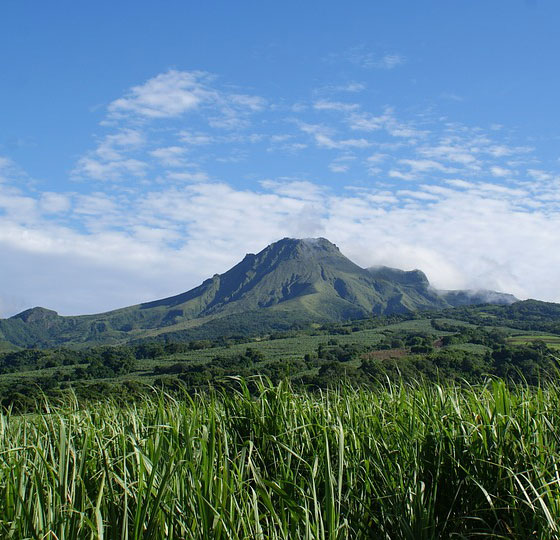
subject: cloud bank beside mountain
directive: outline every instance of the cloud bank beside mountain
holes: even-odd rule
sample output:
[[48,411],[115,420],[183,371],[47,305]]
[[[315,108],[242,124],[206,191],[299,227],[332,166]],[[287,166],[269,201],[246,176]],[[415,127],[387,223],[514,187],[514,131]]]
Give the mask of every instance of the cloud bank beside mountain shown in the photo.
[[[544,158],[535,147],[498,125],[485,129],[453,122],[430,111],[403,114],[389,106],[375,106],[359,96],[368,90],[366,84],[334,85],[315,89],[292,104],[278,96],[264,96],[227,85],[209,73],[168,70],[132,87],[109,103],[94,138],[95,144],[78,157],[65,183],[55,186],[31,176],[8,156],[0,157],[0,236],[1,264],[0,315],[7,316],[26,307],[42,305],[66,314],[98,312],[189,290],[207,276],[226,270],[247,252],[255,252],[279,238],[323,236],[338,244],[343,252],[364,267],[381,264],[406,269],[421,268],[437,288],[486,288],[544,300],[560,301],[558,233],[560,226],[560,176],[557,163]],[[385,67],[400,70],[404,61]]]

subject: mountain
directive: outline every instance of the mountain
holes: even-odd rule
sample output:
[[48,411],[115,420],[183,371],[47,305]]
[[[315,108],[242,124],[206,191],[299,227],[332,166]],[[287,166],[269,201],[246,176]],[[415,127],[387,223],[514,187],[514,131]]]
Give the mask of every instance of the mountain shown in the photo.
[[296,323],[337,321],[379,315],[438,309],[478,303],[491,299],[492,303],[508,304],[516,300],[513,296],[494,292],[476,293],[469,291],[437,291],[431,287],[425,275],[419,269],[407,272],[387,267],[362,268],[345,257],[336,246],[324,238],[298,239],[285,238],[270,245],[257,254],[249,254],[238,264],[222,275],[217,274],[190,291],[171,297],[95,315],[61,317],[54,311],[37,307],[0,321],[0,341],[23,347],[115,343],[148,338],[166,338],[197,339],[212,335],[267,331],[289,327]]

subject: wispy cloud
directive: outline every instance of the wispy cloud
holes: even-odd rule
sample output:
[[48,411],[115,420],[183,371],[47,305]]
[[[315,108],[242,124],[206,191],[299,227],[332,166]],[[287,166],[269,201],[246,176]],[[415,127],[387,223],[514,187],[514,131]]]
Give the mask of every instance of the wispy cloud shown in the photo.
[[213,99],[215,93],[206,86],[210,78],[208,74],[203,72],[188,72],[171,70],[150,79],[142,85],[134,86],[122,97],[112,102],[108,107],[110,118],[121,118],[126,115],[132,114],[149,118],[166,118],[175,117],[197,107],[204,101]]
[[326,110],[342,112],[346,112],[353,111],[359,108],[358,104],[351,103],[347,103],[325,100],[319,100],[314,103],[314,109],[319,110]]
[[338,92],[345,92],[354,93],[361,92],[366,89],[366,85],[364,83],[356,82],[349,82],[348,84],[335,86],[331,89]]
[[391,178],[399,180],[410,181],[416,180],[418,179],[417,175],[413,172],[410,171],[406,172],[400,171],[398,170],[392,169],[388,171],[388,176]]
[[172,168],[184,166],[186,163],[184,157],[188,150],[184,147],[178,146],[171,146],[167,147],[162,147],[151,151],[150,155],[154,157],[165,167],[172,167]]
[[[88,304],[87,294],[60,295],[58,290],[46,287],[43,278],[29,281],[26,289],[34,301],[69,312],[80,310],[80,305],[115,307],[157,295],[185,290],[214,272],[226,270],[249,250],[255,251],[283,236],[326,236],[340,245],[343,251],[363,265],[386,264],[405,268],[422,267],[438,287],[488,287],[551,300],[559,300],[555,269],[560,263],[556,232],[560,226],[560,185],[534,179],[525,189],[508,187],[497,184],[450,179],[446,186],[422,184],[412,188],[391,190],[370,188],[336,194],[315,183],[298,180],[263,180],[259,190],[237,189],[225,183],[188,183],[182,187],[166,187],[120,200],[101,192],[75,196],[47,193],[33,198],[5,185],[0,193],[0,247],[9,255],[4,272],[15,289],[21,289],[28,274],[21,269],[42,257],[46,269],[63,262],[68,271],[79,272],[90,287],[104,279],[106,294]],[[80,233],[64,223],[72,214],[91,219],[91,229]],[[546,191],[549,199],[530,211],[524,209],[524,201]],[[115,298],[114,291],[127,271],[127,286]],[[46,215],[55,210],[62,215],[60,222]],[[532,261],[545,255],[546,263],[535,267]],[[146,286],[149,282],[165,283],[165,287]],[[76,281],[68,275],[67,288]]]
[[206,182],[210,180],[210,179],[207,173],[200,171],[191,171],[189,172],[183,171],[181,172],[171,172],[167,173],[166,178],[171,181],[188,182]]
[[348,164],[346,164],[338,162],[333,162],[329,164],[329,168],[332,172],[337,173],[346,173],[349,169],[350,168]]
[[513,175],[512,171],[508,169],[498,166],[495,165],[490,167],[490,172],[492,176],[500,178],[504,178]]
[[191,132],[186,130],[181,130],[179,133],[179,137],[181,141],[189,145],[198,146],[211,144],[215,142],[216,138],[208,134]]
[[383,69],[390,70],[405,63],[406,59],[402,54],[395,52],[377,53],[373,52],[362,46],[358,47],[355,47],[349,50],[346,55],[350,62],[364,69]]
[[108,107],[108,118],[105,124],[134,120],[149,121],[178,118],[190,112],[205,110],[209,125],[220,128],[235,129],[246,124],[248,115],[261,111],[266,107],[266,101],[260,96],[238,93],[220,89],[215,83],[215,77],[207,72],[170,70],[153,77],[142,84],[133,87],[122,97],[111,102]]
[[312,136],[316,142],[317,146],[330,149],[362,148],[366,148],[372,144],[363,138],[358,139],[354,138],[334,140],[333,135],[333,130],[321,125],[302,123],[299,124],[301,131]]
[[386,69],[392,69],[400,65],[405,63],[405,58],[399,54],[394,53],[392,54],[387,54],[382,57],[379,61],[377,61],[374,67],[378,67]]
[[54,192],[42,192],[39,201],[40,209],[46,214],[57,214],[67,212],[71,209],[72,204],[71,199],[68,195]]
[[[343,251],[365,266],[378,263],[406,268],[421,267],[439,287],[491,287],[523,295],[559,301],[557,269],[560,261],[556,246],[560,220],[560,177],[557,164],[548,165],[537,157],[533,148],[504,129],[485,129],[453,122],[433,114],[415,114],[372,102],[357,93],[365,88],[359,82],[325,88],[284,104],[225,86],[208,73],[171,70],[130,89],[112,103],[92,147],[78,159],[72,177],[83,181],[60,193],[30,178],[9,159],[0,157],[0,250],[3,254],[2,280],[30,300],[68,313],[106,309],[187,290],[215,272],[225,271],[249,250],[255,251],[283,236],[325,236],[338,243]],[[28,269],[41,266],[41,275],[32,280]],[[265,180],[273,169],[281,177]],[[330,188],[320,184],[324,174]],[[535,267],[534,259],[545,262]],[[378,63],[384,55],[372,57]]]
[[347,122],[352,130],[369,132],[383,129],[393,137],[410,138],[412,139],[421,138],[427,135],[426,130],[419,129],[410,122],[405,122],[401,121],[396,118],[394,109],[390,107],[386,107],[381,115],[376,115],[366,112],[354,112],[347,117]]
[[109,134],[102,138],[95,150],[89,152],[79,159],[72,173],[73,178],[86,178],[104,181],[118,181],[125,177],[140,177],[144,176],[148,167],[147,163],[129,155],[146,144],[146,138],[143,132],[137,129],[120,128],[114,133]]
[[132,177],[143,177],[146,173],[149,164],[133,158],[128,158],[109,160],[99,159],[91,155],[80,158],[73,172],[75,178],[85,177],[96,180],[105,181],[118,181],[124,178],[130,179]]
[[464,101],[464,98],[458,94],[451,92],[442,92],[440,95],[441,98],[447,100],[456,102],[460,102]]

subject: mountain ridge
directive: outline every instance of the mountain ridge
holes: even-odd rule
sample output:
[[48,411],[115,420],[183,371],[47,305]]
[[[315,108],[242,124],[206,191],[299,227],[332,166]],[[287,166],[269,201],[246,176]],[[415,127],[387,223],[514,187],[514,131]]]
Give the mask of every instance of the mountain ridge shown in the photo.
[[437,291],[431,287],[425,274],[419,270],[405,271],[387,267],[362,268],[343,255],[337,246],[324,238],[304,239],[284,238],[271,244],[256,254],[249,253],[238,263],[222,274],[216,274],[191,290],[169,297],[97,314],[74,316],[60,316],[54,311],[40,307],[32,308],[0,321],[0,339],[18,346],[49,346],[65,344],[117,343],[176,331],[196,333],[196,328],[221,320],[220,325],[246,314],[247,324],[258,324],[259,317],[273,328],[275,318],[281,327],[291,320],[295,322],[331,322],[363,317],[437,309],[480,303],[487,297],[497,304],[508,304],[517,300],[511,295],[489,291],[479,293],[472,291]]

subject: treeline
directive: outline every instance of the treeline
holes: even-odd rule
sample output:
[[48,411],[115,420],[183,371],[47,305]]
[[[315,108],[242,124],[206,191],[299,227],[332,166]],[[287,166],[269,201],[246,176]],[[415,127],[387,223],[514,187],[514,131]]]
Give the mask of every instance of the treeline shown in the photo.
[[[228,377],[249,377],[255,375],[265,375],[275,383],[288,377],[294,384],[312,388],[324,388],[341,383],[371,386],[399,380],[462,381],[474,384],[482,382],[489,376],[499,377],[509,381],[535,385],[559,378],[559,367],[553,351],[539,340],[523,346],[506,344],[504,332],[493,329],[459,327],[460,332],[440,338],[433,334],[420,332],[389,333],[376,344],[340,344],[336,338],[332,338],[316,347],[316,351],[304,355],[302,359],[292,359],[282,362],[270,362],[262,353],[249,347],[245,352],[228,356],[218,355],[206,363],[179,362],[154,367],[154,375],[163,376],[156,381],[158,385],[175,387],[179,384],[192,389],[228,384]],[[486,351],[482,353],[448,347],[459,344],[483,345]]]
[[104,366],[116,372],[123,369],[117,365],[121,361],[127,365],[125,372],[131,371],[134,366],[134,359],[152,359],[184,352],[220,346],[222,341],[196,340],[184,343],[165,343],[153,342],[134,345],[116,346],[103,346],[80,350],[62,348],[50,349],[28,349],[0,354],[0,375],[3,374],[85,364],[92,370],[97,366]]
[[494,326],[505,326],[525,330],[534,330],[547,332],[560,335],[560,304],[544,302],[535,300],[527,300],[504,306],[489,305],[483,306],[468,306],[450,309],[439,313],[426,315],[432,317],[438,317],[445,316],[465,321],[477,325],[490,324]]
[[[507,334],[498,328],[467,326],[438,319],[431,319],[432,332],[407,331],[390,328],[381,331],[381,336],[369,342],[349,343],[347,335],[374,324],[379,328],[414,316],[407,315],[369,320],[302,330],[288,330],[271,335],[270,340],[312,334],[316,336],[325,335],[325,340],[310,353],[286,360],[270,360],[249,338],[194,340],[187,342],[148,342],[116,347],[97,347],[85,350],[58,349],[48,350],[31,349],[0,354],[0,402],[4,407],[13,405],[24,410],[32,407],[36,398],[44,393],[50,396],[59,396],[71,389],[82,399],[97,399],[114,395],[121,399],[134,399],[149,389],[141,382],[143,374],[158,387],[171,391],[179,389],[192,392],[215,386],[228,386],[233,378],[250,378],[255,375],[267,376],[274,383],[287,379],[302,387],[323,389],[343,382],[358,385],[372,386],[398,380],[463,381],[476,384],[491,376],[534,385],[558,378],[558,362],[553,351],[537,340],[527,345],[513,345],[506,342]],[[181,360],[180,353],[221,347],[220,352],[207,361]],[[223,344],[248,343],[244,351],[229,355]],[[25,380],[20,376],[18,382],[8,374],[25,372]],[[137,366],[142,360],[142,373]],[[176,354],[176,360],[168,360]]]
[[207,340],[196,340],[185,343],[144,343],[136,345],[112,347],[108,346],[96,347],[85,350],[77,350],[61,348],[48,350],[38,349],[28,349],[0,354],[0,375],[18,374],[25,372],[25,378],[19,378],[15,382],[5,377],[0,381],[0,405],[4,407],[14,406],[20,410],[34,409],[37,400],[44,396],[59,397],[72,388],[80,399],[99,399],[110,396],[126,398],[136,396],[147,390],[147,386],[136,380],[120,381],[116,384],[112,379],[133,374],[139,359],[155,359],[180,353],[214,347],[218,344]]

